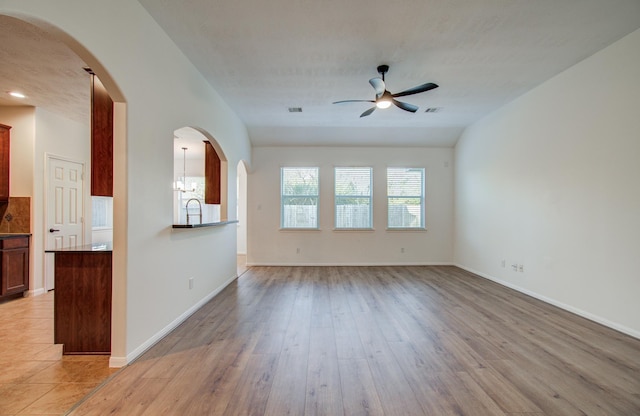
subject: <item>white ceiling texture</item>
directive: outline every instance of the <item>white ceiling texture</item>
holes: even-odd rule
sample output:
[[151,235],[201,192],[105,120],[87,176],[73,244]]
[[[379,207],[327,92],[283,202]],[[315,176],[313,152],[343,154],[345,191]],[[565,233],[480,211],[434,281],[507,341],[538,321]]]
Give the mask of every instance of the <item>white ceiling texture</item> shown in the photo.
[[[184,0],[139,0],[142,4],[204,76],[246,123],[253,145],[453,146],[465,127],[582,60],[640,27],[640,0],[269,0]],[[34,43],[28,30],[6,27],[7,17],[0,19],[0,93],[11,89],[7,79],[19,77],[12,65],[20,65],[21,77],[36,74],[39,80],[26,82],[27,87],[37,85],[42,96],[30,104],[48,107],[60,101],[59,94],[52,100],[46,92],[55,81],[50,77],[77,78],[77,88],[88,89],[78,58],[70,59],[57,49]],[[351,99],[374,100],[376,95],[368,80],[377,76],[376,67],[382,63],[391,66],[386,78],[387,89],[394,93],[428,82],[436,83],[440,88],[398,99],[420,107],[415,114],[393,107],[376,111],[368,117],[358,117],[372,105],[368,103],[331,104],[335,101]],[[67,94],[64,112],[73,112],[74,98],[86,93],[71,90]],[[291,113],[289,107],[301,107],[303,112]],[[424,112],[428,108],[439,108],[438,112]],[[0,98],[0,105],[7,105],[8,99]],[[49,87],[42,88],[43,79]]]

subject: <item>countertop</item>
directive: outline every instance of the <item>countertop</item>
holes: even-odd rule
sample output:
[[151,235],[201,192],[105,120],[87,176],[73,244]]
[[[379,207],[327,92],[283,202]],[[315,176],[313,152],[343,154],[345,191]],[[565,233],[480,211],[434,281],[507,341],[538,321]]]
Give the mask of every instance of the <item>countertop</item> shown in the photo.
[[215,222],[209,223],[205,223],[199,224],[201,223],[193,224],[174,224],[173,223],[172,228],[177,228],[188,229],[197,228],[212,227],[221,226],[229,224],[238,223],[238,220],[228,220],[226,221]]
[[0,239],[16,238],[23,237],[28,237],[32,235],[29,233],[0,233]]
[[68,252],[112,252],[112,242],[106,243],[94,243],[76,247],[74,248],[69,248],[55,249],[45,250],[45,253]]

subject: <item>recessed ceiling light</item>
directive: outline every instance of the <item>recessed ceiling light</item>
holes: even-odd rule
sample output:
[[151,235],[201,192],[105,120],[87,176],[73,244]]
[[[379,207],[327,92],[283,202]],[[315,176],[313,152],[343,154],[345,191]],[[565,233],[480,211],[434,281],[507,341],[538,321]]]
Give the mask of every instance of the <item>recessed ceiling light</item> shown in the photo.
[[13,97],[18,98],[26,98],[26,96],[24,94],[17,91],[10,91],[7,93]]
[[289,107],[288,110],[291,113],[298,113],[302,112],[302,108],[300,107]]

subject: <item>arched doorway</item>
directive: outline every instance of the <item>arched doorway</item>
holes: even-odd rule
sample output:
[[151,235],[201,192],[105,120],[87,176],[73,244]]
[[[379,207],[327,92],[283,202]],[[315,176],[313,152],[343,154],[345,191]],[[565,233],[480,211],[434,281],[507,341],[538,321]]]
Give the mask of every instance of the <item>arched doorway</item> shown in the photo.
[[[45,233],[44,210],[45,178],[44,174],[45,154],[53,152],[60,156],[65,156],[64,145],[54,143],[55,139],[64,135],[67,130],[59,125],[60,115],[71,115],[74,77],[83,77],[80,82],[84,82],[89,96],[88,76],[83,67],[90,67],[100,79],[114,102],[113,109],[114,180],[113,185],[113,253],[112,318],[111,357],[126,357],[126,327],[125,323],[126,285],[126,180],[126,104],[122,93],[106,69],[93,54],[77,40],[49,23],[23,15],[15,16],[0,14],[0,18],[11,25],[0,24],[0,32],[4,42],[0,48],[8,48],[11,41],[22,45],[25,55],[20,56],[18,70],[11,70],[11,59],[3,60],[3,68],[12,72],[13,77],[0,77],[5,81],[10,80],[39,95],[38,100],[30,103],[34,109],[35,124],[39,123],[41,113],[55,113],[57,117],[45,117],[46,123],[38,124],[29,142],[16,144],[23,147],[15,150],[31,153],[30,163],[21,167],[30,171],[27,175],[20,175],[21,179],[30,178],[28,192],[20,192],[32,198],[31,219],[32,247],[30,253],[30,280],[32,295],[44,294],[44,239]],[[85,203],[84,217],[85,229],[90,228],[91,203],[89,198]],[[68,108],[45,110],[46,103],[55,101],[68,104]],[[65,82],[51,80],[52,75],[61,75]],[[24,47],[24,41],[36,43],[38,47]],[[111,366],[119,366],[126,363],[112,360]],[[90,242],[91,236],[89,231],[85,236],[85,242]],[[86,99],[87,113],[91,103]],[[58,126],[58,134],[54,134],[54,126]],[[30,74],[31,79],[19,78]],[[73,69],[66,68],[70,64],[74,64]],[[16,54],[7,54],[13,59]],[[89,135],[85,134],[86,140],[88,144]],[[22,30],[14,30],[17,25]]]
[[238,221],[237,230],[237,247],[238,269],[240,275],[246,268],[247,264],[247,189],[248,173],[246,164],[242,159],[237,166],[237,217]]

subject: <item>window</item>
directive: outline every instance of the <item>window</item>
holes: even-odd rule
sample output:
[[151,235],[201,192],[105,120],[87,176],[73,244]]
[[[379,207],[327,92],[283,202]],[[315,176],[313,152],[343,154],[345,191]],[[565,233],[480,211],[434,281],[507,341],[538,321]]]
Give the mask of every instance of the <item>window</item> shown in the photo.
[[92,196],[92,229],[113,229],[113,201],[111,197]]
[[335,229],[368,229],[372,228],[372,169],[368,167],[335,167]]
[[318,175],[319,169],[316,167],[307,168],[289,167],[283,167],[281,170],[281,228],[318,228],[318,210],[319,188]]
[[387,168],[387,175],[388,220],[388,228],[424,228],[424,180],[425,172],[424,168]]

